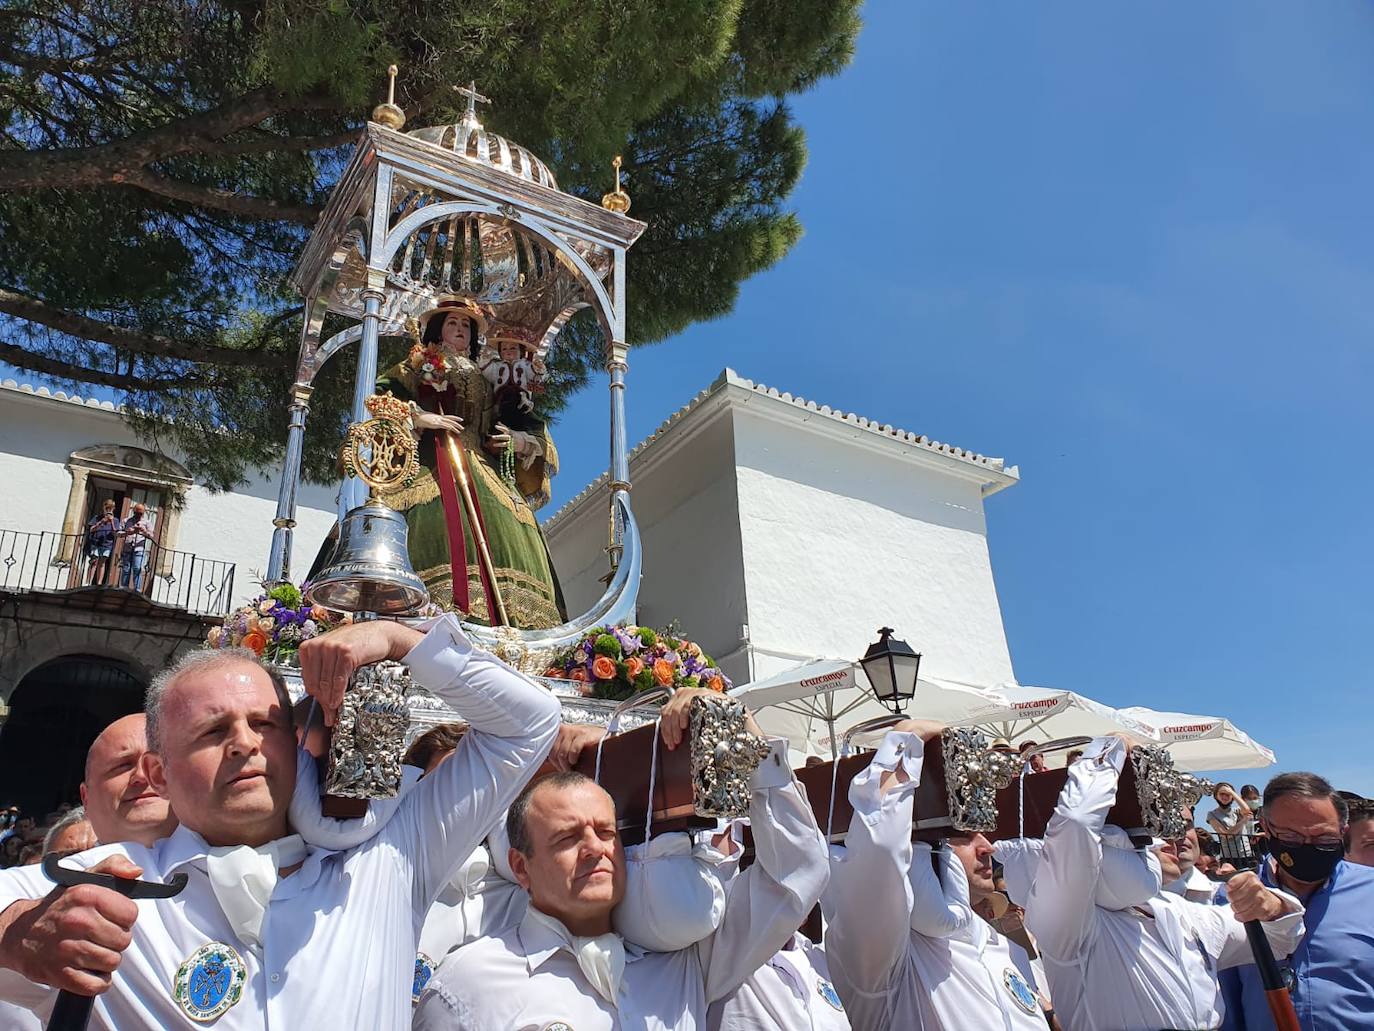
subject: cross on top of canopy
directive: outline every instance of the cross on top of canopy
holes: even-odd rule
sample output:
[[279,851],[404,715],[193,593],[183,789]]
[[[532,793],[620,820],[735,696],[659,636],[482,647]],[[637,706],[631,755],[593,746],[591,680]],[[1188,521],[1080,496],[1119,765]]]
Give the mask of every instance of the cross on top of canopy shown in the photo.
[[646,227],[643,223],[562,192],[545,164],[524,148],[484,129],[474,107],[484,97],[468,86],[468,110],[458,123],[403,133],[374,122],[368,124],[292,274],[292,282],[307,298],[307,316],[297,383],[306,387],[324,362],[354,334],[338,335],[323,345],[319,338],[326,313],[362,318],[368,294],[379,298],[383,335],[404,335],[407,319],[432,308],[436,297],[455,294],[475,299],[502,326],[518,330],[544,352],[571,315],[585,306],[593,309],[609,344],[625,339],[624,254]]

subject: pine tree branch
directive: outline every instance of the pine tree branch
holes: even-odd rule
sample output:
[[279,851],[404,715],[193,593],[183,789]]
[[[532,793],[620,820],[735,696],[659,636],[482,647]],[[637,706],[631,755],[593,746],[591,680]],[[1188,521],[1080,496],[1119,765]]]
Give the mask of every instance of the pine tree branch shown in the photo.
[[198,343],[116,326],[57,308],[40,299],[0,287],[0,312],[43,325],[69,335],[105,344],[133,353],[200,363],[210,363],[232,366],[284,366],[290,362],[292,356],[259,348],[242,350]]
[[[12,366],[65,381],[130,390],[166,390],[166,378],[149,378],[100,370],[44,356],[21,346],[0,341],[0,359]],[[182,378],[178,380],[179,388],[196,388],[202,381],[192,378]]]
[[270,221],[288,220],[313,228],[321,209],[317,207],[286,204],[271,199],[251,196],[217,188],[170,179],[144,170],[120,176],[117,180],[158,195],[182,201],[197,207],[214,209],[245,217]]
[[0,153],[0,191],[61,187],[67,188],[104,185],[134,174],[151,162],[199,152],[204,145],[257,124],[274,115],[292,111],[331,110],[340,106],[338,100],[320,92],[293,98],[271,89],[261,87],[216,108],[177,119],[116,141],[95,146]]

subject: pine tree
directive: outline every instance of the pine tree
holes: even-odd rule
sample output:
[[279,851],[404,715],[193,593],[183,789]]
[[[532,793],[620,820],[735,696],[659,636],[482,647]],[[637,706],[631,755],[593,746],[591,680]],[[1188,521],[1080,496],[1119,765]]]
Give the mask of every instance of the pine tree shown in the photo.
[[[120,393],[141,433],[158,445],[176,444],[201,481],[224,490],[277,460],[284,431],[286,394],[298,344],[300,305],[284,279],[382,87],[389,62],[402,66],[397,98],[413,127],[456,119],[461,100],[451,86],[473,78],[495,102],[483,122],[545,158],[564,189],[594,201],[606,190],[610,157],[624,153],[637,216],[650,224],[630,261],[631,343],[649,343],[731,310],[743,280],[778,261],[800,237],[801,225],[784,205],[805,164],[805,143],[785,100],[847,64],[858,29],[858,0],[500,0],[463,4],[329,0],[187,3],[183,0],[12,0],[0,14],[0,360],[66,385],[98,385]],[[308,477],[331,480],[352,370],[339,360],[317,380],[306,460]],[[595,328],[574,319],[558,339],[549,409],[556,410],[601,361]]]

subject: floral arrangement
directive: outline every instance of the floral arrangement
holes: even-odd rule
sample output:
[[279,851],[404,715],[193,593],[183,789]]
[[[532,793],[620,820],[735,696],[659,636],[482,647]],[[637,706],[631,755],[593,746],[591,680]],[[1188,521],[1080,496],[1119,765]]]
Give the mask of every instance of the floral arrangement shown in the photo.
[[447,374],[449,370],[448,361],[442,351],[437,345],[416,343],[410,350],[408,358],[409,363],[423,381],[439,392],[448,389]]
[[657,687],[682,688],[704,688],[720,692],[728,691],[732,685],[729,679],[698,645],[668,631],[658,632],[646,627],[596,627],[556,659],[544,676],[576,681],[584,696],[622,701],[636,693]]
[[267,661],[288,665],[294,665],[300,644],[342,624],[351,622],[351,616],[316,606],[306,605],[303,599],[303,590],[288,582],[269,586],[263,584],[264,592],[247,605],[236,610],[227,617],[222,626],[210,628],[205,643],[210,648],[245,647]]

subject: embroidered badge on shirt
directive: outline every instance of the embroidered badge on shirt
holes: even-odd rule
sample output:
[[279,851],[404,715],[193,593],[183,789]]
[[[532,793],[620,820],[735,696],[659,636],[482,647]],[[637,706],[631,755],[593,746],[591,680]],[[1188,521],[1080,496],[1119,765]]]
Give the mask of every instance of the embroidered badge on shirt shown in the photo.
[[843,1011],[843,1006],[841,1000],[832,984],[823,978],[818,978],[817,985],[818,994],[829,1004],[835,1009],[839,1011]]
[[542,1026],[541,1031],[574,1031],[572,1025],[562,1021],[555,1021]]
[[174,1000],[185,1014],[193,1020],[202,1023],[214,1020],[240,1001],[247,978],[246,967],[237,952],[230,946],[215,941],[199,948],[180,965],[175,978],[173,989]]
[[436,969],[436,964],[430,957],[423,953],[417,953],[414,970],[412,989],[412,1002],[417,1004],[423,991],[433,976]]
[[1008,992],[1020,1007],[1026,1012],[1032,1014],[1036,1013],[1039,1007],[1037,995],[1018,971],[1013,967],[1004,968],[1003,982]]

